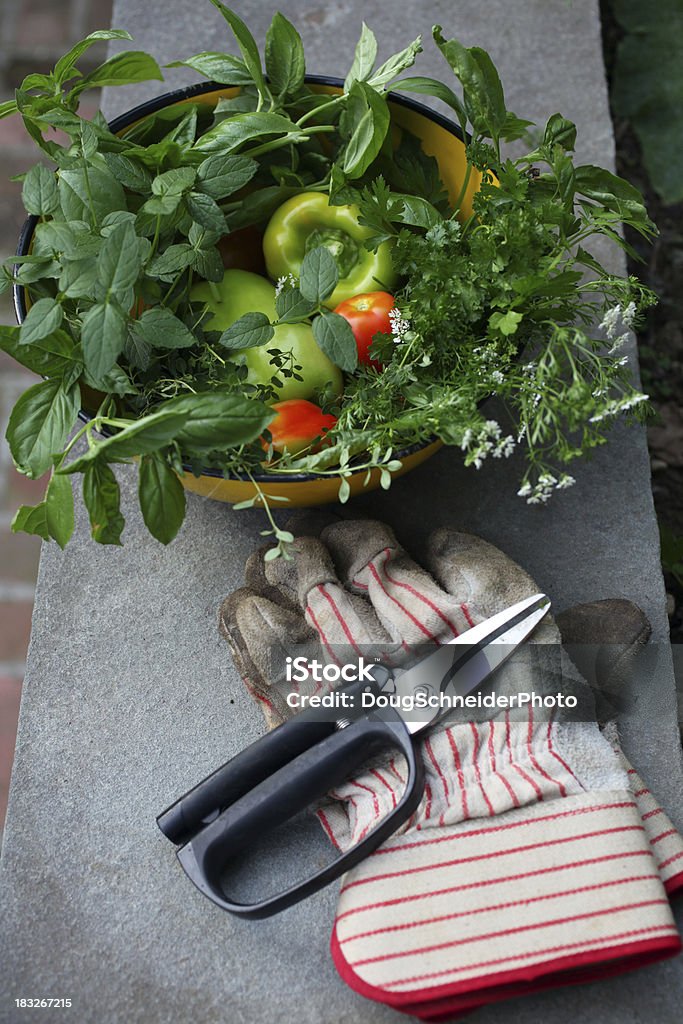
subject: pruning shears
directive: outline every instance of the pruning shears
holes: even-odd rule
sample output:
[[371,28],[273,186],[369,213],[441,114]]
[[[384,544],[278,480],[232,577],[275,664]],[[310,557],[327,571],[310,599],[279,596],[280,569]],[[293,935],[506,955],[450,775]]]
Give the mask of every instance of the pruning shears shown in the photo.
[[[420,735],[451,711],[452,704],[439,700],[440,695],[464,696],[485,682],[529,636],[551,607],[547,596],[540,593],[519,602],[452,639],[406,669],[397,669],[380,662],[370,667],[371,682],[366,678],[343,687],[353,708],[337,718],[316,708],[302,711],[243,750],[185,794],[156,819],[163,834],[179,847],[176,854],[185,872],[199,890],[221,908],[247,918],[264,918],[280,911],[321,889],[367,857],[403,824],[417,808],[424,793],[424,770],[419,748]],[[255,843],[325,796],[382,750],[397,748],[407,761],[408,779],[397,805],[363,839],[313,875],[270,898],[254,903],[235,902],[226,895],[223,883],[236,857],[249,852]],[[362,710],[362,694],[398,696],[390,708]],[[417,695],[423,696],[424,710],[404,712],[401,707],[415,707]]]

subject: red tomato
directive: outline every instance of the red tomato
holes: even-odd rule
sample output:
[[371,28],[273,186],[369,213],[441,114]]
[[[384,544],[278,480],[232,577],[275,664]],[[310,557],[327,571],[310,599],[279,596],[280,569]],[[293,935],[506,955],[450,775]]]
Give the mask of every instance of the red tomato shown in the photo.
[[379,369],[381,364],[369,357],[369,350],[374,336],[379,333],[391,334],[391,322],[388,314],[394,307],[394,297],[386,292],[378,291],[357,295],[339,304],[334,311],[346,319],[351,326],[357,345],[359,362]]
[[[336,424],[337,418],[331,414],[324,413],[320,407],[304,399],[292,399],[272,404],[272,408],[278,414],[268,426],[272,439],[272,444],[275,451],[282,452],[286,447],[290,454],[297,454],[318,438],[322,436]],[[263,437],[260,441],[265,450],[268,446]]]

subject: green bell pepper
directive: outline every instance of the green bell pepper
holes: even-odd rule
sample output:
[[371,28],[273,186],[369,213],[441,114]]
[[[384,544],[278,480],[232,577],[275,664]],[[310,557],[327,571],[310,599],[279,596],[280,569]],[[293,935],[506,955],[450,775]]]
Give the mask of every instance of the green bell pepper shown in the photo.
[[[274,337],[264,345],[230,352],[230,358],[246,364],[248,371],[247,382],[253,384],[267,384],[275,374],[284,382],[277,390],[279,401],[294,399],[310,399],[319,392],[325,391],[337,397],[343,391],[343,377],[341,371],[322,351],[315,340],[311,326],[307,324],[282,324],[275,327]],[[204,324],[207,329],[223,332],[247,312],[262,312],[273,322],[277,317],[275,302],[275,289],[272,283],[260,275],[238,269],[229,269],[218,284],[200,283],[192,287],[190,301],[206,303],[212,315]],[[302,368],[297,372],[302,380],[281,376],[272,362],[269,351],[274,349],[285,353],[291,352],[293,361]]]
[[307,192],[291,198],[278,208],[271,218],[264,234],[263,245],[267,272],[274,281],[291,273],[298,278],[304,256],[313,249],[322,246],[326,247],[335,259],[339,272],[339,282],[325,303],[332,310],[341,302],[361,294],[375,291],[379,288],[391,291],[397,279],[391,260],[391,242],[385,241],[374,251],[366,249],[363,242],[372,235],[372,230],[358,223],[359,210],[353,205],[331,206],[326,195],[315,192]]

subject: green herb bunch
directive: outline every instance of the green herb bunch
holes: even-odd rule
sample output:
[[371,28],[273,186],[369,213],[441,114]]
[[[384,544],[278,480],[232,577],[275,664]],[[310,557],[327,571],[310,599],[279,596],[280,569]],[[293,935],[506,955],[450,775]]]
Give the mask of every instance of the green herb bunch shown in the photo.
[[[71,475],[82,474],[84,499],[96,541],[119,544],[123,525],[113,464],[139,458],[139,499],[145,523],[157,539],[167,544],[182,524],[186,502],[179,474],[208,468],[249,477],[269,471],[339,476],[339,500],[347,500],[351,472],[379,470],[385,488],[400,465],[395,451],[436,437],[462,449],[468,465],[526,448],[529,467],[518,492],[532,504],[573,483],[565,465],[605,439],[606,430],[619,412],[643,413],[645,397],[633,387],[621,349],[632,324],[654,297],[635,280],[611,276],[588,250],[589,240],[603,234],[622,247],[621,222],[648,236],[655,233],[637,190],[602,168],[572,163],[576,128],[558,114],[551,116],[536,147],[514,160],[502,151],[503,144],[528,137],[532,124],[507,111],[497,71],[486,53],[433,32],[435,42],[461,86],[461,97],[438,79],[402,76],[422,49],[419,38],[377,67],[376,38],[365,25],[340,95],[320,94],[306,84],[303,46],[294,25],[276,13],[267,34],[264,63],[245,23],[218,0],[213,0],[236,37],[241,56],[204,52],[182,62],[218,84],[240,87],[213,107],[200,100],[174,104],[116,135],[99,114],[88,122],[77,111],[85,89],[163,78],[154,58],[137,51],[120,52],[87,76],[78,71],[78,59],[96,40],[131,38],[119,30],[92,33],[61,59],[49,75],[29,75],[0,115],[17,114],[56,172],[39,163],[23,176],[23,203],[37,221],[30,254],[4,262],[0,288],[21,285],[31,302],[20,327],[0,327],[0,347],[43,378],[19,397],[6,434],[17,469],[34,478],[50,473],[44,501],[20,508],[12,526],[66,544],[74,527]],[[383,368],[358,367],[354,337],[346,321],[322,307],[339,279],[335,262],[325,248],[309,252],[298,279],[278,282],[276,322],[252,312],[222,333],[206,329],[209,312],[189,294],[196,281],[220,282],[224,269],[218,242],[226,235],[265,222],[284,200],[305,191],[323,191],[333,203],[358,205],[361,222],[372,229],[368,249],[390,238],[400,279],[390,335],[377,336],[372,349]],[[262,439],[272,418],[277,381],[299,372],[285,354],[273,352],[271,385],[249,385],[235,350],[269,344],[275,323],[311,322],[318,345],[348,376],[341,400],[318,399],[339,416],[325,447],[265,464]],[[454,112],[467,143],[467,170],[459,198],[450,203],[434,161],[407,131],[395,148],[388,97],[393,90],[434,96]],[[275,522],[256,482],[253,503],[265,505],[280,552],[292,539]],[[495,392],[508,422],[487,419],[481,403]],[[482,177],[472,212],[466,217],[464,201],[472,173]],[[81,407],[95,414],[78,426]]]

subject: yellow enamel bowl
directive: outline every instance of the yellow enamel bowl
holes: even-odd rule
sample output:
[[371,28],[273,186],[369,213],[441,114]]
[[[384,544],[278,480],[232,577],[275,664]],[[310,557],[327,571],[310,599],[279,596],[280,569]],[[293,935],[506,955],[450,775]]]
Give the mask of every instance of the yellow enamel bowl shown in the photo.
[[[389,102],[393,125],[399,129],[406,129],[419,139],[425,152],[437,160],[441,177],[454,204],[460,192],[466,169],[465,147],[460,130],[455,124],[424,106],[401,96],[392,95]],[[265,471],[252,476],[265,498],[285,500],[291,508],[328,504],[338,500],[339,477],[310,473],[288,474]],[[213,107],[221,97],[233,97],[240,89],[207,83],[165,94],[132,109],[109,123],[112,131],[122,133],[143,119],[170,105],[182,103],[205,103]],[[181,480],[186,489],[201,496],[231,503],[241,502],[254,497],[257,492],[251,479],[235,475],[225,476],[218,470],[207,469],[197,477],[187,466]],[[392,458],[400,460],[402,467],[391,475],[399,477],[430,458],[441,446],[442,442],[436,439],[395,452]],[[374,470],[368,475],[365,469],[352,473],[347,479],[352,497],[376,489],[380,483],[380,470]],[[307,75],[307,84],[317,92],[333,94],[342,92],[343,82],[338,79]],[[25,223],[19,240],[18,255],[30,253],[33,234],[38,218],[31,216]],[[469,217],[473,197],[482,181],[479,172],[473,172],[461,206],[462,216]],[[25,317],[31,303],[23,287],[14,286],[15,313],[20,324]],[[96,394],[86,394],[92,410],[99,405]],[[85,409],[80,413],[83,420],[91,419],[92,411]]]

